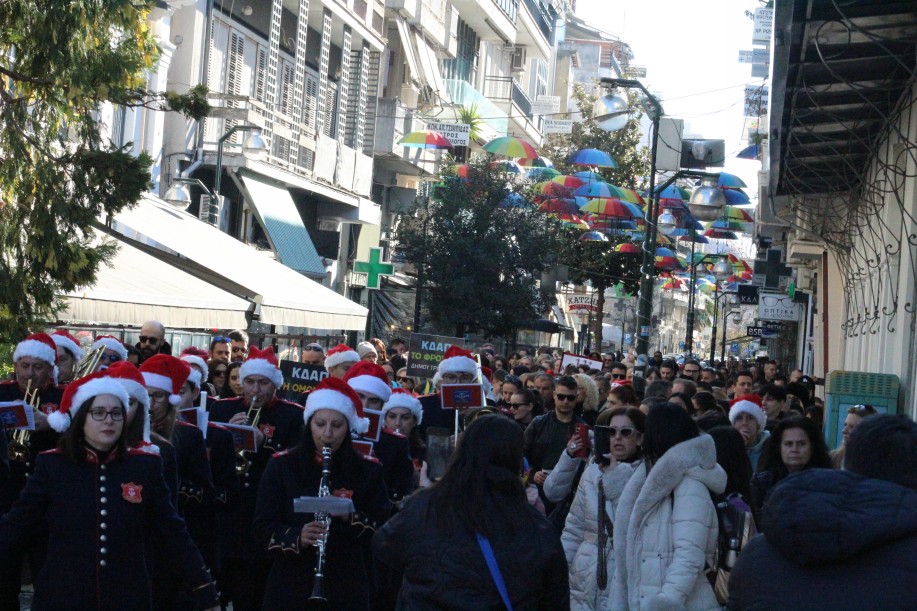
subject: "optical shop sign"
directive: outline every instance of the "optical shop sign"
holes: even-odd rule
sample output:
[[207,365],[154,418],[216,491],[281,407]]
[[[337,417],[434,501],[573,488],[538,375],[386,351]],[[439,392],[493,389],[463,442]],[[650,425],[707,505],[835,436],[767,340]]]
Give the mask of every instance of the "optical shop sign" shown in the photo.
[[782,321],[789,321],[796,322],[800,320],[802,311],[802,304],[793,302],[793,299],[786,295],[777,293],[765,293],[761,292],[759,296],[759,309],[758,318],[763,320]]

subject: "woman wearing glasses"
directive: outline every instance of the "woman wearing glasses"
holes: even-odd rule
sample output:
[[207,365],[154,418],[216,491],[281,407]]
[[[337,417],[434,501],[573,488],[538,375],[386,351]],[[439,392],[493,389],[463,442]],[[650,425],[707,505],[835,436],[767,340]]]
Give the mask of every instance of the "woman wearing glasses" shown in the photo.
[[123,360],[127,360],[128,354],[125,345],[118,339],[113,336],[107,335],[98,336],[90,348],[90,352],[102,348],[103,351],[96,367],[95,371],[102,371],[113,364]]
[[597,430],[609,432],[610,453],[595,456],[583,473],[561,537],[568,565],[571,596],[571,610],[604,610],[610,608],[611,583],[614,573],[614,558],[612,534],[617,501],[633,471],[632,463],[640,458],[646,416],[635,407],[610,409],[599,416]]
[[32,609],[151,609],[151,594],[148,551],[153,538],[163,544],[193,592],[195,609],[218,609],[216,591],[204,564],[172,502],[163,477],[160,457],[127,447],[124,429],[128,395],[118,381],[95,373],[69,385],[58,410],[49,417],[49,425],[63,434],[58,449],[38,456],[35,472],[16,504],[0,521],[0,563],[14,556],[11,551],[45,529],[48,537],[48,553],[42,569],[34,578],[35,590]]

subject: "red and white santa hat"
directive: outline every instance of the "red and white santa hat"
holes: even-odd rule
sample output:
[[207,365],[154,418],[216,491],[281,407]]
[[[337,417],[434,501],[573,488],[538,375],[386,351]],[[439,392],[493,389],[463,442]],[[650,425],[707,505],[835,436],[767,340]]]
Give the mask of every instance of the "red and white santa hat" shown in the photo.
[[149,396],[144,378],[137,366],[128,361],[118,361],[103,371],[104,375],[120,383],[131,399],[137,400],[143,408],[143,414],[138,415],[144,419],[143,436],[143,443],[141,449],[154,453],[159,453],[159,448],[151,443],[150,433],[151,429],[149,407]]
[[384,402],[388,400],[392,393],[392,389],[384,369],[378,364],[366,361],[360,361],[348,370],[343,379],[354,390],[380,399]]
[[249,350],[247,358],[240,368],[240,378],[243,382],[248,376],[255,375],[262,376],[270,380],[278,390],[283,384],[283,375],[279,367],[278,362],[273,350],[273,345],[261,350],[253,346]]
[[126,412],[129,404],[129,397],[121,384],[111,378],[104,376],[103,372],[97,372],[70,383],[66,388],[57,410],[48,415],[48,424],[54,430],[60,433],[65,432],[81,406],[88,401],[99,395],[112,395],[119,399]]
[[421,403],[412,393],[402,388],[398,388],[393,390],[390,398],[385,403],[382,410],[382,417],[384,418],[388,411],[394,408],[408,408],[415,418],[417,426],[421,423],[423,414]]
[[89,349],[94,350],[101,346],[115,352],[120,356],[121,360],[127,360],[128,353],[126,348],[123,343],[116,337],[109,335],[102,335],[97,337]]
[[328,376],[308,395],[304,415],[304,420],[307,424],[316,411],[323,409],[329,409],[340,413],[348,420],[351,430],[359,434],[369,431],[369,420],[365,418],[361,401],[354,390],[345,382],[341,379]]
[[339,344],[327,352],[324,363],[327,370],[340,364],[349,362],[356,363],[360,360],[359,354],[354,350],[343,344]]
[[477,375],[477,362],[472,356],[471,352],[451,344],[444,354],[443,358],[438,365],[437,372],[432,380],[434,384],[439,382],[443,374],[450,373],[468,373],[473,375]]
[[14,351],[13,359],[14,363],[24,357],[30,357],[47,362],[53,369],[53,380],[56,385],[58,378],[57,355],[56,345],[50,335],[43,333],[36,333],[28,336],[25,339],[18,343]]
[[164,354],[157,354],[142,363],[140,370],[146,386],[168,392],[170,405],[178,406],[182,400],[180,394],[182,386],[189,378],[192,369],[187,363],[173,356]]
[[189,379],[197,388],[201,388],[203,382],[205,382],[209,376],[209,368],[205,359],[207,353],[201,349],[193,346],[190,346],[182,351],[180,358],[188,364],[200,368],[200,371],[192,367]]
[[759,427],[759,431],[764,429],[766,424],[766,414],[762,408],[762,400],[760,396],[756,394],[750,394],[737,397],[730,402],[730,409],[728,415],[730,422],[734,424],[739,414],[746,413],[752,415],[755,419]]
[[50,335],[56,346],[61,348],[71,354],[75,360],[79,361],[83,356],[84,352],[78,339],[64,329],[57,329]]

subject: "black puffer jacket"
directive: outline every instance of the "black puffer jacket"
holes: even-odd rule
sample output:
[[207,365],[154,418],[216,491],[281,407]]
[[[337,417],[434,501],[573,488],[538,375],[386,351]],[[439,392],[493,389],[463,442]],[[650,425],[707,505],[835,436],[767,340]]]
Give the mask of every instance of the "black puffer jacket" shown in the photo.
[[786,478],[773,489],[764,505],[763,514],[764,534],[753,539],[741,553],[730,580],[730,608],[752,610],[775,609],[838,610],[851,609],[917,609],[917,491],[886,481],[862,477],[851,472],[813,469]]
[[[426,517],[429,496],[423,491],[408,498],[403,509],[376,532],[373,542],[373,551],[377,559],[404,575],[398,609],[437,609],[441,611],[480,611],[505,609],[476,538],[468,531],[444,532],[437,526],[437,520]],[[529,504],[517,517],[522,535],[513,538],[508,529],[499,530],[490,541],[514,609],[518,611],[542,610],[547,611],[562,611],[570,609],[567,564],[560,540],[552,525]]]

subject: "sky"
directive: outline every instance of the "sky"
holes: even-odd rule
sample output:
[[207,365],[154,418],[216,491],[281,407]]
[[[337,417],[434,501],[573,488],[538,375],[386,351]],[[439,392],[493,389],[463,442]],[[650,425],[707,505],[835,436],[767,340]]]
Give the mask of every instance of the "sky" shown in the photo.
[[736,159],[735,155],[744,147],[744,89],[747,84],[762,85],[764,78],[751,79],[751,64],[738,63],[739,49],[752,50],[753,21],[744,14],[762,5],[754,0],[577,0],[577,15],[592,25],[618,37],[630,45],[634,55],[631,65],[647,67],[647,76],[641,80],[662,102],[665,115],[685,119],[685,135],[726,140],[726,171],[740,176],[750,187],[745,191],[756,202],[757,174],[761,167],[760,161]]

